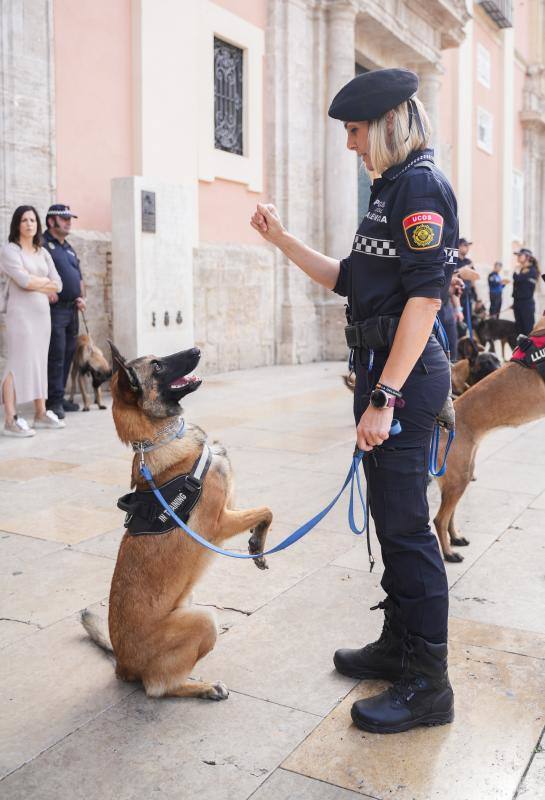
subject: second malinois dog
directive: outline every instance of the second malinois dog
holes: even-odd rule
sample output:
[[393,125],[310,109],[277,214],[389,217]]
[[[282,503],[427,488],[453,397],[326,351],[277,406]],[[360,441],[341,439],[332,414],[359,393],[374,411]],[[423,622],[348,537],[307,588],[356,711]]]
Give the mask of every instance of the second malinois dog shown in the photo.
[[86,392],[85,382],[86,376],[91,376],[95,402],[99,409],[106,409],[101,396],[101,385],[111,377],[112,371],[100,348],[94,342],[89,335],[79,335],[77,341],[71,369],[71,388],[70,401],[73,403],[77,378],[83,402],[83,411],[90,411],[89,403]]
[[[213,649],[217,636],[216,620],[207,609],[191,607],[191,591],[214,555],[173,524],[169,532],[152,535],[136,535],[126,532],[121,542],[111,585],[109,605],[109,638],[102,632],[99,618],[87,611],[82,612],[82,623],[93,640],[103,648],[114,650],[117,677],[128,681],[142,681],[148,696],[200,697],[218,700],[228,698],[228,691],[222,682],[209,683],[188,679],[196,662]],[[191,349],[163,358],[148,356],[127,362],[112,344],[114,374],[111,383],[113,417],[118,436],[124,444],[148,442],[145,461],[159,488],[181,474],[188,474],[203,453],[207,436],[199,427],[188,425],[182,437],[165,436],[165,430],[174,430],[182,410],[178,404],[183,397],[199,388],[201,381],[191,374],[200,360],[200,350]],[[240,533],[250,529],[249,552],[255,555],[263,552],[273,513],[266,506],[243,511],[232,507],[232,470],[224,448],[216,443],[210,446],[212,460],[203,480],[200,499],[189,516],[188,525],[216,546]],[[133,460],[131,485],[141,492],[149,489],[139,471],[141,456],[137,453]],[[253,559],[261,570],[267,566],[262,556]]]

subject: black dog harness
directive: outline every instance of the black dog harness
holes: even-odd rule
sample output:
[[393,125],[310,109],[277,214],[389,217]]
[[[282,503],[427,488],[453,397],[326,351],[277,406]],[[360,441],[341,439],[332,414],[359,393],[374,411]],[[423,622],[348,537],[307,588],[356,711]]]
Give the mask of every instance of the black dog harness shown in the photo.
[[517,338],[517,346],[512,355],[511,361],[527,368],[536,369],[545,382],[545,336],[529,336],[519,335]]
[[[146,491],[136,491],[123,495],[117,502],[117,507],[126,512],[124,525],[131,535],[157,535],[169,532],[175,528],[172,519],[167,512],[156,499],[152,490]],[[176,477],[159,487],[161,493],[173,511],[186,523],[190,515],[200,498],[203,482],[212,460],[212,453],[208,445],[204,444],[201,455],[194,464],[189,474],[183,474]]]

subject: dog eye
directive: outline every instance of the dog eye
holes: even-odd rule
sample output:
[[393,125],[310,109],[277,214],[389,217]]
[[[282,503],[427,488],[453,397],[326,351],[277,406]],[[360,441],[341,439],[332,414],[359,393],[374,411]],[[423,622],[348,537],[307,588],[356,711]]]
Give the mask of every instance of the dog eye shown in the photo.
[[154,372],[158,373],[162,372],[164,368],[162,364],[159,362],[154,362],[154,367],[153,365]]

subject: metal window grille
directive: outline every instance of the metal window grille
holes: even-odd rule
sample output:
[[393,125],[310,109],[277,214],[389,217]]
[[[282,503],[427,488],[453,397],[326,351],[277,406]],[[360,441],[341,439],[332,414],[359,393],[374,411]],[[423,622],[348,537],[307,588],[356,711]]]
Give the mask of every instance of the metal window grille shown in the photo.
[[242,49],[225,42],[218,38],[214,38],[214,87],[215,109],[215,148],[241,155],[243,154],[243,53]]

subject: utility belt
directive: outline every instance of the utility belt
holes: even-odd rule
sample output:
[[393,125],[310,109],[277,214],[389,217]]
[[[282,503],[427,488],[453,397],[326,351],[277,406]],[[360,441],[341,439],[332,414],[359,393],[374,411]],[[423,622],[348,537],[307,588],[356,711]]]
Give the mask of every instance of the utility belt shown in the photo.
[[349,324],[345,326],[345,335],[347,344],[350,349],[363,349],[375,351],[387,351],[391,349],[400,318],[396,316],[377,316],[361,322]]

